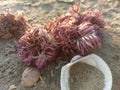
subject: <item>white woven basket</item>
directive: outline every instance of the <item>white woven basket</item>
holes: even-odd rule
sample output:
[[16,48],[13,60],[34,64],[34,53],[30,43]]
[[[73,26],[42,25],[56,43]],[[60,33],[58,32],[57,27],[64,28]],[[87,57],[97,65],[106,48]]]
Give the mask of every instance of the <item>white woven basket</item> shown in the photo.
[[69,75],[70,67],[75,64],[79,62],[83,62],[96,68],[101,71],[104,75],[104,80],[105,88],[104,86],[103,90],[111,90],[112,86],[112,75],[110,69],[103,59],[98,56],[94,54],[90,54],[90,55],[83,57],[82,57],[78,55],[74,56],[71,61],[71,62],[66,65],[62,67],[61,72],[61,83],[60,81],[61,85],[61,90],[70,90],[69,81]]

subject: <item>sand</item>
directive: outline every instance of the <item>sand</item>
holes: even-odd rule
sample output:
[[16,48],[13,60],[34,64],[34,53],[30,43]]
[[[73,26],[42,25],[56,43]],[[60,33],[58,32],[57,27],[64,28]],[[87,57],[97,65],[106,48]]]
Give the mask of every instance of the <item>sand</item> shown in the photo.
[[[105,21],[106,19],[107,24],[103,32],[103,40],[101,48],[96,50],[94,53],[98,55],[105,60],[105,61],[109,66],[112,72],[113,76],[113,85],[112,90],[120,90],[120,2],[117,0],[82,0],[81,5],[81,12],[85,8],[89,6],[93,9],[99,9],[104,15]],[[21,86],[20,83],[21,76],[23,71],[24,71],[25,67],[21,65],[20,61],[17,55],[16,50],[12,50],[14,51],[6,55],[7,52],[5,48],[8,47],[8,44],[12,43],[13,46],[15,41],[19,40],[15,37],[7,40],[0,40],[0,90],[7,90],[10,85],[14,85],[16,86],[16,90],[60,90],[60,71],[62,66],[68,62],[69,61],[63,61],[52,63],[46,67],[46,68],[41,71],[41,76],[43,80],[39,80],[35,85],[34,87],[26,88]],[[31,24],[42,24],[42,25],[52,19],[53,17],[58,16],[63,13],[67,11],[69,7],[73,5],[73,3],[63,2],[64,1],[46,0],[0,0],[0,11],[4,11],[4,10],[9,8],[15,10],[22,10],[26,12],[28,16],[28,19]],[[87,69],[90,66],[86,66],[86,71],[82,74],[86,74],[84,80],[79,83],[79,80],[77,83],[82,85],[81,87],[75,88],[75,86],[74,86],[70,88],[74,88],[71,90],[84,90],[81,88],[92,88],[92,90],[97,90],[96,88],[92,87],[90,83],[92,77],[92,82],[101,83],[103,82],[100,72],[97,72],[100,74],[95,74],[96,70],[93,68]],[[82,72],[84,68],[78,71],[79,75],[74,77],[79,77],[80,73]],[[79,0],[74,0],[79,2],[81,1]],[[76,82],[76,80],[75,80],[71,82]],[[86,81],[87,83],[83,82]]]
[[97,69],[92,66],[88,65],[84,63],[77,63],[71,67],[70,72],[70,78],[69,80],[70,90],[102,90],[104,86],[104,75],[101,73],[103,72],[101,72]]

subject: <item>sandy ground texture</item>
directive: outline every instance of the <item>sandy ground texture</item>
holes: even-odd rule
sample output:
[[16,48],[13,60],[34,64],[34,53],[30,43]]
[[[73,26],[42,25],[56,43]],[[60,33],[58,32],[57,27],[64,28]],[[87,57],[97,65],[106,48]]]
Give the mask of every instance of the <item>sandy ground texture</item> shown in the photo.
[[71,67],[70,74],[71,78],[69,80],[70,90],[102,90],[104,86],[104,77],[102,73],[103,72],[101,72],[97,69],[89,65],[82,63],[78,63],[76,64]]
[[[8,89],[10,85],[14,85],[16,86],[16,90],[60,90],[60,73],[61,67],[67,63],[69,61],[63,60],[54,62],[49,65],[41,71],[41,79],[33,86],[35,87],[26,88],[21,86],[20,83],[21,76],[23,71],[24,71],[25,67],[22,66],[18,57],[15,48],[14,50],[15,45],[15,41],[19,40],[15,37],[7,40],[0,40],[0,90],[8,90]],[[113,85],[112,90],[120,90],[120,1],[118,0],[80,0],[74,0],[81,3],[81,10],[89,6],[93,6],[90,8],[94,9],[98,9],[104,14],[107,24],[104,30],[103,35],[103,40],[102,47],[94,52],[96,54],[103,58],[109,66],[112,72],[113,76]],[[4,11],[4,10],[9,8],[15,10],[22,10],[26,12],[28,16],[29,22],[32,24],[37,24],[35,23],[42,24],[42,25],[46,22],[47,22],[54,17],[59,15],[67,11],[69,7],[73,5],[73,3],[61,1],[57,0],[58,1],[52,0],[0,0],[0,11]],[[74,66],[75,70],[71,70],[71,76],[74,79],[70,79],[71,89],[72,90],[102,90],[103,84],[103,77],[101,73],[99,71],[92,67],[84,65],[79,65],[75,67]],[[11,44],[13,48],[13,51],[9,53],[7,52],[6,48],[10,46],[8,45]]]

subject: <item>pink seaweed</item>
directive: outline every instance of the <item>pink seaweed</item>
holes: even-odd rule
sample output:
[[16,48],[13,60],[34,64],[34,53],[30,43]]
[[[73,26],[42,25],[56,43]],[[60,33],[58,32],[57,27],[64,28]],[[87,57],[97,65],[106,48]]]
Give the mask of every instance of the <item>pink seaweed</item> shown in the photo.
[[80,12],[80,7],[79,3],[77,3],[71,7],[68,12],[60,16],[55,18],[49,22],[45,24],[44,29],[39,26],[37,26],[33,27],[20,38],[18,45],[18,54],[23,64],[29,66],[34,66],[40,69],[44,67],[47,63],[56,60],[60,55],[63,57],[71,57],[77,54],[78,56],[78,54],[82,56],[88,55],[101,46],[102,37],[103,29],[105,25],[105,20],[104,22],[103,16],[98,10],[92,11],[91,12],[90,8],[86,9],[84,12]]
[[[103,27],[105,26],[105,22],[103,18],[103,15],[96,9],[95,11],[91,11],[90,8],[87,8],[84,12],[80,12],[80,7],[79,3],[77,3],[71,7],[68,12],[60,16],[49,22],[45,25],[45,29],[46,29],[51,32],[54,36],[58,44],[58,45],[61,49],[64,54],[69,56],[79,54],[82,56],[86,55],[92,52],[97,48],[100,47],[102,36]],[[79,46],[78,44],[79,42]]]
[[6,12],[4,12],[0,13],[0,38],[9,38],[17,34],[17,35],[20,34],[24,34],[24,33],[30,26],[28,23],[27,17],[25,13],[21,11],[18,11],[14,12],[10,10],[6,10]]
[[34,27],[28,32],[21,37],[18,44],[18,54],[21,59],[23,64],[29,66],[34,66],[38,68],[41,68],[45,66],[47,62],[51,62],[51,61],[55,60],[56,54],[56,46],[54,42],[53,44],[53,40],[52,37],[47,31],[43,29],[39,26],[36,26]]

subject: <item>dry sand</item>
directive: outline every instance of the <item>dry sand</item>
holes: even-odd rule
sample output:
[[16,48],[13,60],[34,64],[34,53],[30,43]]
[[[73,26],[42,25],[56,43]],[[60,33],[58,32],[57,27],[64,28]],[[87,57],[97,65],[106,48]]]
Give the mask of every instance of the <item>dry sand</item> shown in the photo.
[[102,90],[104,86],[104,75],[101,73],[103,72],[101,72],[97,69],[92,66],[88,65],[84,63],[76,63],[76,64],[72,66],[70,70],[70,74],[71,78],[69,80],[70,84],[69,82],[70,86],[70,90]]
[[[107,24],[103,33],[103,42],[102,47],[94,52],[96,54],[103,58],[110,67],[111,70],[113,75],[113,86],[112,90],[120,90],[120,3],[116,0],[111,1],[109,0],[82,0],[81,7],[83,11],[86,6],[92,6],[93,9],[98,9],[104,14]],[[5,46],[6,48],[10,42],[14,45],[14,41],[19,39],[15,38],[12,38],[8,40],[0,40],[0,90],[7,90],[9,86],[13,84],[17,86],[17,90],[60,90],[60,70],[62,65],[64,65],[68,61],[64,61],[52,63],[46,67],[46,68],[41,71],[41,76],[43,80],[44,81],[39,80],[34,87],[29,88],[25,88],[20,85],[20,81],[21,75],[24,70],[25,67],[22,66],[15,51],[15,50],[12,52],[6,55],[7,51],[6,52]],[[54,0],[0,0],[0,11],[10,8],[14,10],[22,10],[26,12],[28,16],[29,22],[33,24],[38,23],[43,25],[43,24],[51,19],[55,16],[57,16],[67,11],[70,6],[74,4],[73,3],[61,2],[57,2]],[[82,85],[82,86],[78,88],[74,88],[75,86],[71,87],[74,89],[71,90],[83,90],[83,86],[85,86],[85,90],[90,90],[89,88],[93,88],[91,90],[100,90],[93,87],[95,86],[91,86],[90,82],[92,77],[92,82],[101,83],[102,81],[102,77],[100,73],[93,68],[89,68],[93,70],[88,70],[89,66],[85,68],[83,66],[80,71],[79,69],[78,71],[79,75],[83,72],[82,71],[86,69],[86,70],[82,75],[86,74],[85,75],[85,77],[83,81],[87,81],[85,83],[80,80],[81,82],[79,83],[74,80],[71,82],[75,82]],[[95,74],[97,72],[100,74]],[[75,76],[79,78],[80,76]],[[78,1],[80,0],[76,0],[74,1]]]

